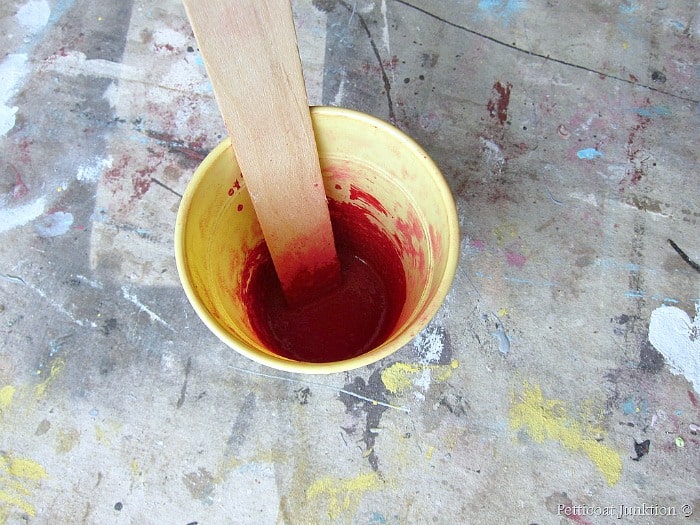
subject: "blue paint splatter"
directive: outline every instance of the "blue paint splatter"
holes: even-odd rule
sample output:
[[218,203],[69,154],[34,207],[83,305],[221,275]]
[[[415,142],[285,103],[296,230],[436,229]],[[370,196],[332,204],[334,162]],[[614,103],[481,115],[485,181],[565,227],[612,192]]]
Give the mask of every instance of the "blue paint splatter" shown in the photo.
[[511,17],[518,12],[526,8],[527,4],[526,0],[479,0],[478,7],[482,12],[487,12],[500,18],[508,22]]
[[671,116],[671,109],[667,106],[645,106],[647,107],[635,108],[635,113],[639,115],[647,118],[664,117]]
[[387,523],[386,518],[381,514],[377,512],[373,512],[368,523],[370,525],[383,525]]
[[619,12],[626,14],[631,14],[639,10],[640,6],[638,4],[635,0],[625,0],[619,7]]
[[684,31],[686,27],[685,23],[682,22],[677,20],[672,20],[668,22],[671,25],[677,30],[680,31]]
[[648,404],[647,400],[643,399],[638,403],[634,398],[630,397],[623,402],[622,406],[622,410],[624,414],[628,415],[636,413],[645,413],[648,408]]
[[576,154],[579,159],[592,160],[596,158],[603,157],[603,153],[595,148],[587,148],[585,149],[579,150]]

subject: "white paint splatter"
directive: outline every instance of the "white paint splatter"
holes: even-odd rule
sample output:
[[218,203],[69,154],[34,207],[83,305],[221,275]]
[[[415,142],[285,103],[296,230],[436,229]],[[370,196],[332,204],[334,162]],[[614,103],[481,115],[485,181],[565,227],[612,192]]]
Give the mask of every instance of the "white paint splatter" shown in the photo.
[[420,357],[420,362],[424,364],[434,364],[440,362],[444,349],[444,329],[435,326],[431,326],[420,332],[413,340],[413,345]]
[[40,237],[47,238],[60,236],[68,232],[74,221],[74,217],[72,213],[68,212],[57,211],[41,218],[34,226],[37,233]]
[[162,27],[153,32],[153,44],[157,51],[162,52],[172,52],[176,50],[183,50],[186,46],[188,42],[188,36],[183,33],[179,32],[167,27]]
[[17,93],[18,85],[28,72],[27,59],[27,54],[17,53],[19,54],[9,54],[0,64],[0,136],[3,136],[13,128],[15,124],[15,116],[18,110],[17,106],[7,105],[12,98]]
[[55,55],[46,60],[43,68],[47,71],[56,72],[66,75],[77,76],[81,75],[92,76],[99,78],[107,78],[119,81],[125,81],[144,82],[144,75],[135,68],[117,62],[100,59],[88,59],[84,53],[75,51],[71,51],[61,55]]
[[498,315],[494,314],[497,320],[496,327],[496,331],[491,334],[493,336],[497,338],[499,351],[506,356],[510,352],[511,346],[511,341],[506,332],[505,327]]
[[338,90],[334,98],[333,105],[341,107],[345,91],[346,77],[345,72],[343,69],[341,78],[339,83]]
[[505,158],[500,147],[494,142],[483,137],[480,137],[480,141],[482,145],[482,150],[485,162],[489,165],[492,174],[496,175],[501,172],[505,164]]
[[103,95],[103,97],[109,104],[111,109],[115,109],[119,101],[119,91],[116,82],[111,82],[108,86]]
[[147,306],[143,304],[135,294],[132,294],[126,286],[123,286],[122,289],[123,297],[139,308],[139,310],[145,313],[149,316],[151,320],[159,323],[171,330],[173,330],[172,327],[157,314]]
[[79,166],[76,176],[76,180],[83,182],[97,182],[105,170],[112,168],[113,164],[113,160],[111,156],[103,159],[95,158],[92,163]]
[[79,326],[86,326],[86,321],[75,318],[72,313],[50,295],[31,283],[22,278],[17,276],[0,274],[1,277],[9,282],[26,286],[38,295],[56,310],[70,319]]
[[0,201],[0,233],[7,231],[26,224],[37,218],[43,214],[46,204],[45,198],[42,197],[32,202],[18,207],[6,207]]
[[682,374],[692,384],[695,391],[700,393],[700,302],[696,306],[696,316],[692,321],[686,312],[676,307],[662,306],[652,312],[649,328],[649,341],[665,358],[672,372],[677,375]]
[[18,23],[25,29],[32,33],[36,33],[46,26],[50,18],[51,10],[47,0],[31,0],[18,9],[16,16]]
[[[387,60],[391,61],[392,57],[390,42],[389,31],[389,27],[387,15],[387,9],[386,0],[382,0],[381,5],[381,11],[383,19],[384,26],[383,27],[383,33],[382,37],[387,51]],[[395,69],[391,68],[390,73],[392,77],[392,82],[395,82],[394,70]]]

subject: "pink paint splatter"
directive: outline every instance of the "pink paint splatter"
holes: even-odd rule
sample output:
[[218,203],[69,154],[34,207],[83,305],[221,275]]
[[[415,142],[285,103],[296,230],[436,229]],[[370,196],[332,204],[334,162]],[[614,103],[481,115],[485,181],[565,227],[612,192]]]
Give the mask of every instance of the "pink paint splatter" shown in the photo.
[[486,244],[483,240],[479,239],[473,239],[469,241],[469,246],[475,250],[481,252],[485,249],[486,245]]
[[697,397],[692,390],[688,390],[687,392],[690,400],[693,406],[697,408],[700,408],[700,402]]
[[521,268],[526,264],[527,258],[523,255],[517,252],[512,251],[508,250],[506,253],[506,260],[509,265],[514,267]]

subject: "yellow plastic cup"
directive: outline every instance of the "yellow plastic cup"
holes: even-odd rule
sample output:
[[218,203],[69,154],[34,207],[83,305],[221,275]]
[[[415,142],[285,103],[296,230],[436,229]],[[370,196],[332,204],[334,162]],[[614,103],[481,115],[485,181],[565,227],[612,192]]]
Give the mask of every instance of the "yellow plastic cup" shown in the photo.
[[330,107],[311,107],[311,113],[326,193],[330,199],[363,207],[377,225],[399,246],[406,282],[406,299],[394,329],[382,343],[362,355],[341,361],[314,363],[293,360],[278,355],[266,348],[252,327],[246,306],[241,299],[240,287],[247,285],[244,269],[247,254],[262,242],[263,236],[229,140],[223,140],[201,163],[187,187],[179,208],[175,230],[175,249],[178,272],[184,290],[195,311],[211,331],[230,348],[255,361],[279,370],[312,374],[343,372],[370,364],[388,356],[410,342],[434,316],[449,291],[457,267],[459,248],[459,233],[456,209],[451,192],[438,168],[420,146],[398,129],[374,117],[352,110]]

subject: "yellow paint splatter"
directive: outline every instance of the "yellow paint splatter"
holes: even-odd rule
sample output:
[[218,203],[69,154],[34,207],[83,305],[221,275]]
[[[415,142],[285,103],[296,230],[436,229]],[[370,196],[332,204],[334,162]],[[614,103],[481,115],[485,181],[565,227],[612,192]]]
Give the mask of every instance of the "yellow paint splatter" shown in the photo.
[[424,369],[421,366],[404,363],[396,363],[381,372],[381,376],[382,382],[389,391],[395,394],[408,389],[413,385],[412,376],[413,376],[419,373]]
[[0,412],[8,408],[12,402],[16,389],[10,385],[5,385],[0,391]]
[[493,232],[499,244],[501,244],[505,242],[517,238],[517,227],[512,223],[503,223],[495,228]]
[[396,363],[381,372],[381,378],[384,385],[387,389],[394,394],[398,394],[410,389],[413,385],[416,378],[428,369],[431,373],[431,377],[438,381],[445,381],[450,378],[453,372],[459,365],[458,360],[454,360],[448,365],[428,365],[404,363]]
[[31,480],[39,480],[45,478],[47,474],[43,466],[33,460],[25,458],[10,458],[9,462],[6,456],[4,459],[7,466],[6,471],[12,476],[19,478],[23,478]]
[[622,468],[622,462],[620,456],[615,450],[596,441],[603,433],[602,429],[578,421],[569,416],[565,405],[561,400],[545,399],[539,386],[525,383],[520,402],[516,402],[513,394],[513,401],[510,411],[510,426],[512,430],[523,430],[538,443],[542,443],[546,440],[558,441],[567,448],[577,451],[583,451],[602,473],[609,485],[615,485],[620,479]]
[[95,430],[95,437],[98,443],[107,446],[111,446],[111,441],[106,431],[99,425],[95,425],[94,432]]
[[430,445],[426,453],[426,457],[428,460],[432,459],[433,455],[435,451],[435,447]]
[[362,497],[366,492],[377,489],[380,485],[380,481],[378,475],[372,471],[372,473],[360,474],[357,478],[345,479],[327,477],[314,482],[306,491],[307,500],[313,500],[324,497],[328,498],[327,509],[328,516],[334,520],[340,517],[343,513],[348,512],[355,513]]
[[66,364],[64,359],[60,358],[56,358],[52,363],[48,377],[43,381],[36,386],[34,390],[34,394],[37,399],[44,397],[49,386],[54,382],[56,378],[65,368]]
[[499,310],[497,314],[498,318],[507,316],[509,314],[508,310],[504,307],[500,309]]
[[74,429],[62,430],[59,431],[56,439],[55,449],[58,454],[64,454],[69,452],[80,442],[80,434],[77,429],[73,428]]
[[32,517],[36,516],[36,511],[34,507],[27,499],[38,486],[41,480],[47,477],[47,473],[42,465],[28,458],[16,457],[9,454],[1,454],[0,459],[0,516],[9,516],[11,509],[15,508]]

